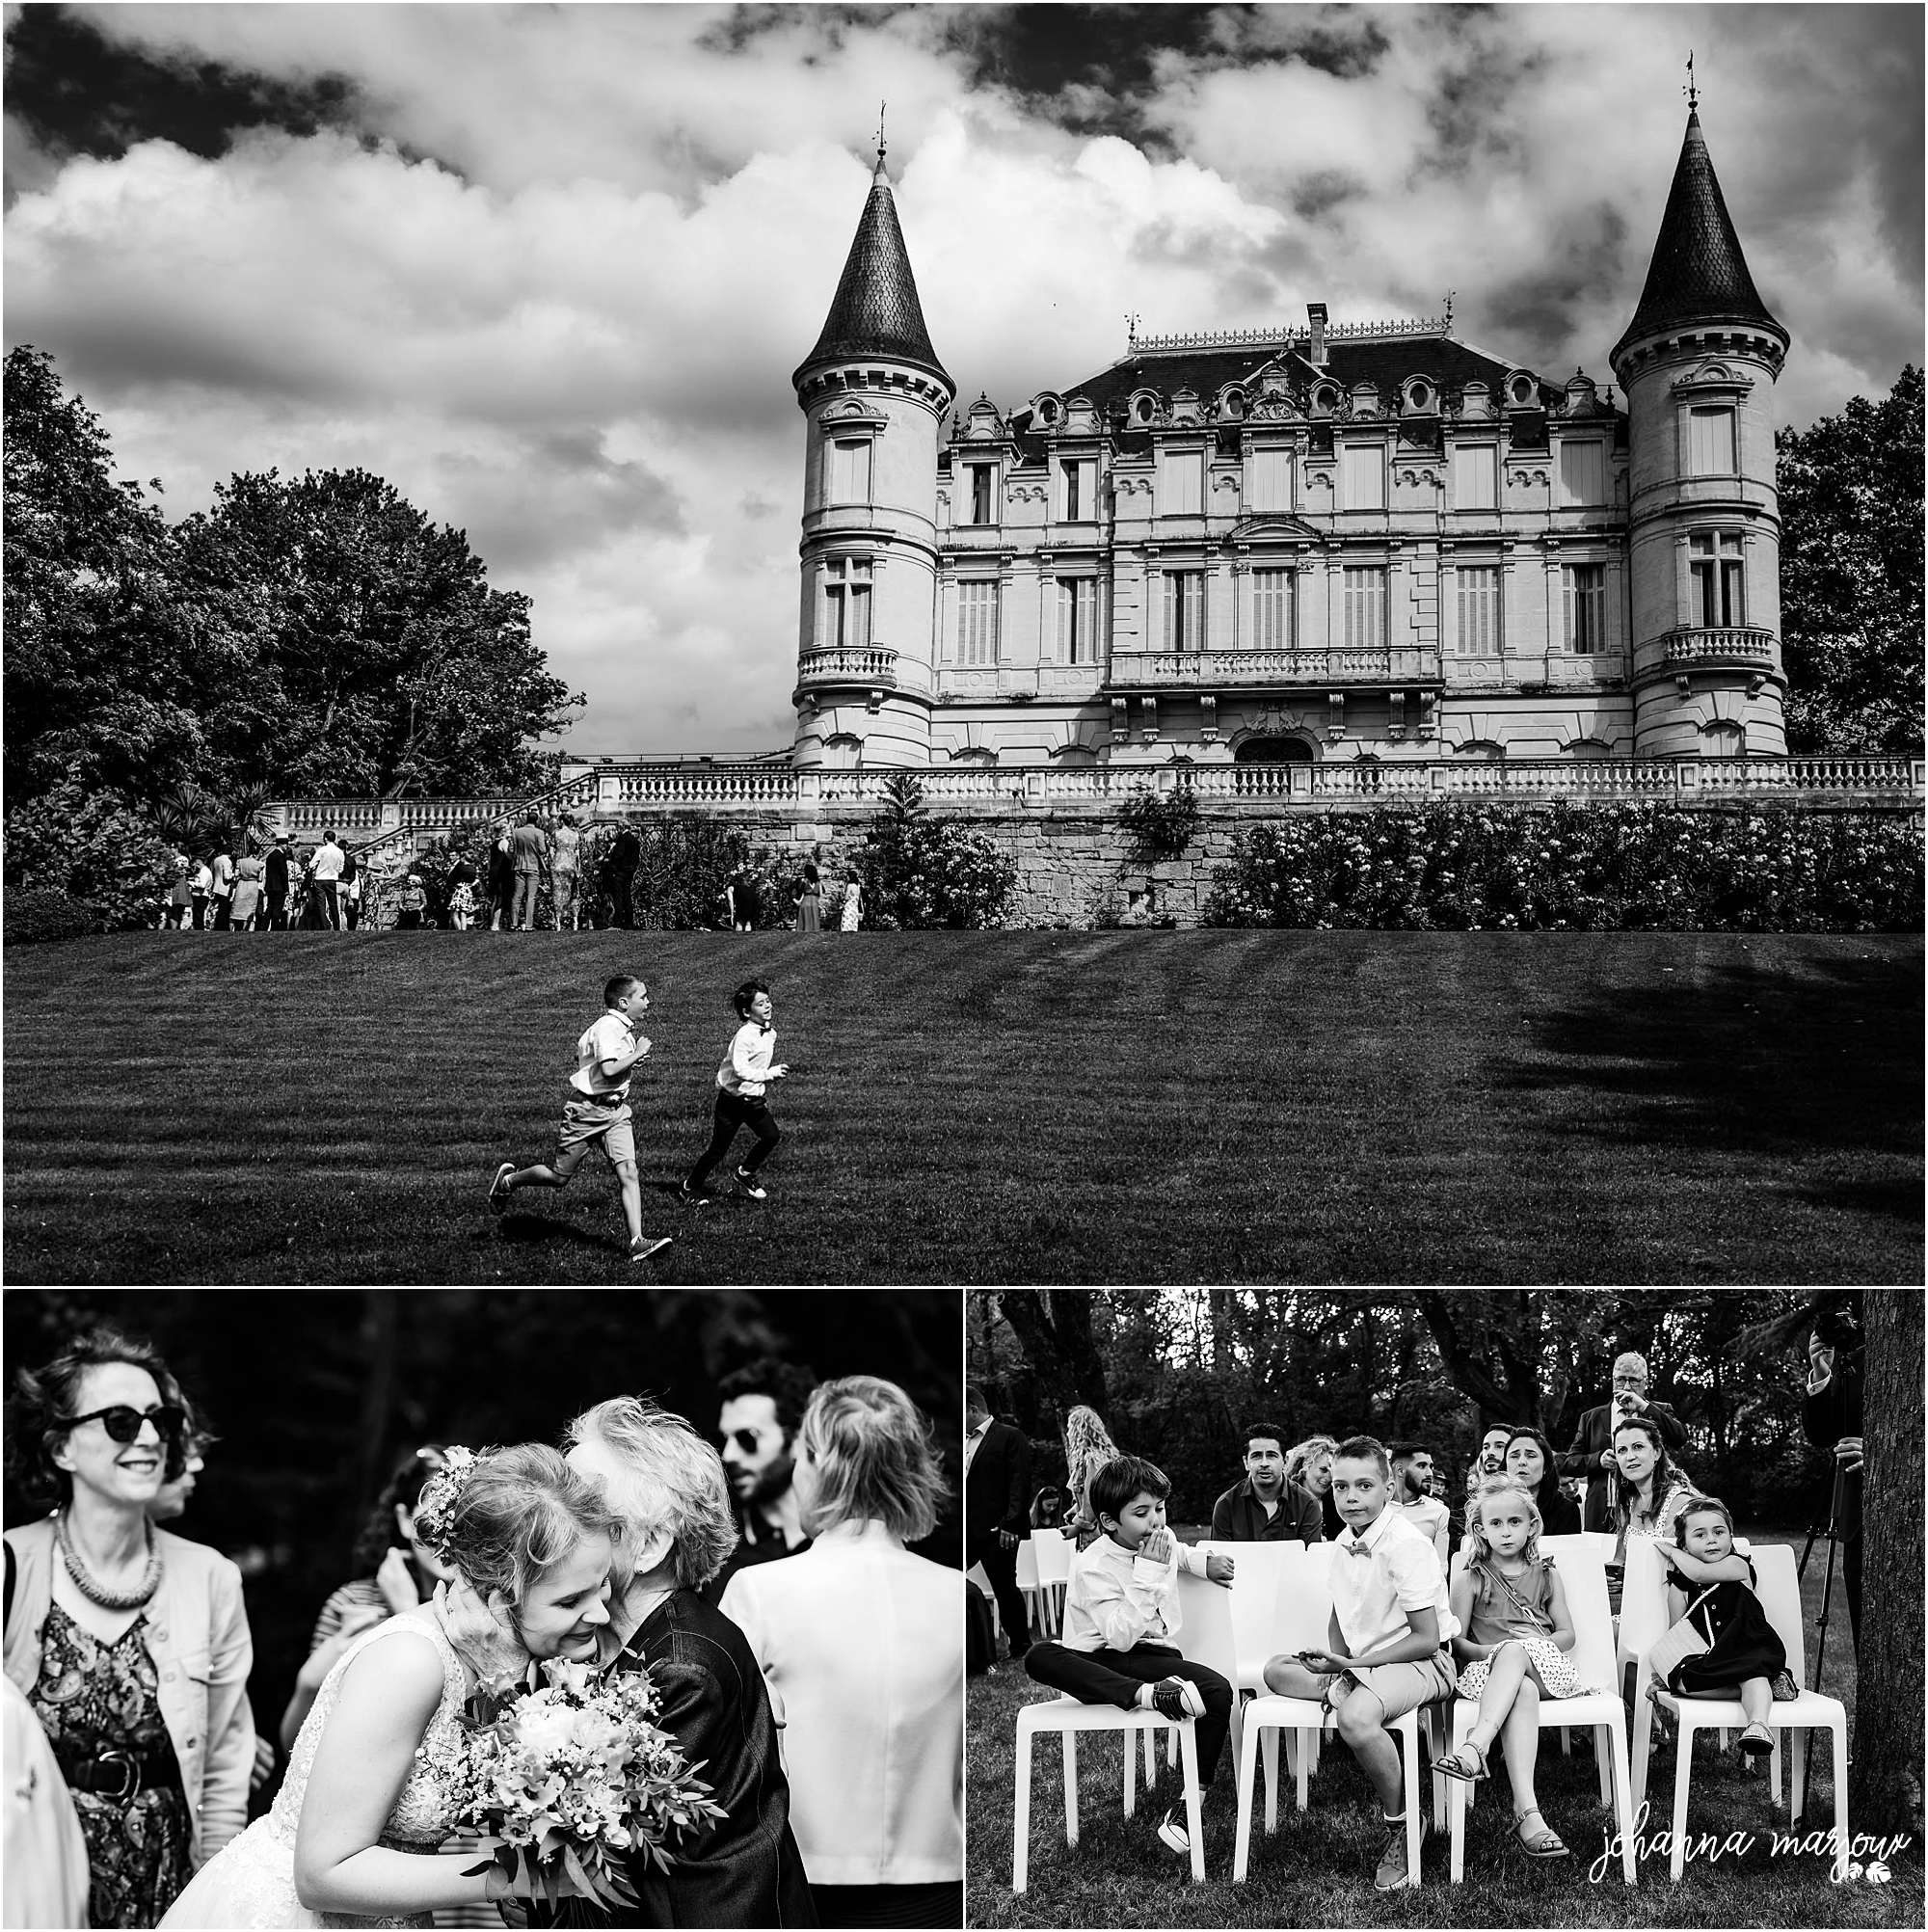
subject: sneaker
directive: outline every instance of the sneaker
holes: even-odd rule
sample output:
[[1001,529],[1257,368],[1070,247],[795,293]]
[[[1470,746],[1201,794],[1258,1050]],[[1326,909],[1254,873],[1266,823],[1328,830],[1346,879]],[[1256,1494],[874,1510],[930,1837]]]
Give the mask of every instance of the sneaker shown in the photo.
[[752,1173],[739,1167],[736,1171],[735,1177],[740,1190],[752,1198],[759,1200],[767,1199],[767,1191]]
[[640,1263],[648,1260],[660,1250],[671,1245],[672,1237],[664,1236],[652,1241],[646,1237],[639,1237],[630,1244],[629,1258],[631,1263]]
[[678,1194],[679,1199],[685,1207],[704,1208],[710,1205],[710,1197],[693,1187],[686,1177],[679,1186]]
[[509,1197],[509,1191],[506,1184],[509,1178],[516,1170],[514,1162],[504,1161],[498,1167],[492,1181],[488,1194],[489,1203],[494,1213],[499,1217],[505,1212]]
[[[1399,1820],[1386,1819],[1387,1838],[1377,1866],[1374,1883],[1377,1892],[1385,1892],[1418,1886],[1419,1872],[1408,1870],[1406,1853],[1406,1820],[1402,1816]],[[1429,1821],[1422,1815],[1419,1824],[1419,1842],[1422,1848],[1429,1832]]]
[[1203,1716],[1205,1709],[1204,1700],[1196,1685],[1189,1680],[1175,1677],[1169,1677],[1153,1684],[1151,1691],[1150,1705],[1168,1720],[1177,1721]]
[[1181,1856],[1190,1855],[1191,1843],[1187,1828],[1175,1809],[1167,1811],[1156,1829],[1157,1838],[1169,1849]]

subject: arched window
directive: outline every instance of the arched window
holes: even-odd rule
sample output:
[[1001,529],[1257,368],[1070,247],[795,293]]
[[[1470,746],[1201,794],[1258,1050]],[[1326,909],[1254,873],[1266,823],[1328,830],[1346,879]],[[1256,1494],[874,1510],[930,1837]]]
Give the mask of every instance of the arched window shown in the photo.
[[1235,763],[1253,764],[1309,764],[1315,761],[1310,743],[1299,737],[1260,736],[1248,738],[1239,743],[1234,752]]

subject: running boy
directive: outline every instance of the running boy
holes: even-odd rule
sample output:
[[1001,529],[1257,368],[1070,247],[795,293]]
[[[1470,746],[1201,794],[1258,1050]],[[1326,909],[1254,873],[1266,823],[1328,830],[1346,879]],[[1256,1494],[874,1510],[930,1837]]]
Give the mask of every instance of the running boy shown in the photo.
[[[1025,1653],[1025,1669],[1033,1679],[1086,1703],[1156,1710],[1168,1719],[1195,1718],[1200,1796],[1209,1791],[1228,1734],[1233,1695],[1229,1682],[1210,1668],[1185,1659],[1172,1642],[1182,1623],[1177,1578],[1180,1569],[1229,1588],[1234,1576],[1233,1560],[1217,1552],[1205,1557],[1178,1542],[1165,1524],[1170,1482],[1158,1467],[1138,1457],[1118,1457],[1103,1464],[1090,1480],[1087,1501],[1102,1532],[1085,1549],[1072,1556],[1060,1641],[1033,1644]],[[1185,1824],[1175,1811],[1167,1811],[1157,1831],[1162,1842],[1183,1855],[1191,1850]]]
[[1373,1437],[1355,1436],[1339,1445],[1333,1459],[1332,1496],[1346,1528],[1335,1542],[1329,1571],[1333,1602],[1326,1650],[1273,1656],[1265,1667],[1265,1682],[1275,1693],[1324,1702],[1333,1715],[1328,1719],[1362,1767],[1380,1800],[1388,1836],[1374,1877],[1380,1892],[1417,1885],[1418,1871],[1408,1869],[1399,1752],[1383,1727],[1407,1711],[1452,1695],[1457,1680],[1449,1643],[1459,1627],[1450,1607],[1444,1571],[1430,1537],[1389,1506],[1390,1463],[1384,1447]]
[[733,1005],[740,1022],[717,1072],[712,1139],[683,1183],[679,1194],[685,1204],[705,1201],[704,1185],[713,1168],[724,1159],[739,1127],[749,1126],[757,1142],[734,1175],[742,1192],[758,1201],[767,1198],[767,1191],[757,1179],[758,1171],[775,1149],[782,1132],[768,1112],[766,1097],[768,1083],[788,1077],[787,1064],[772,1064],[775,1042],[771,991],[762,979],[740,984],[733,996]]
[[671,1236],[647,1241],[642,1232],[640,1191],[631,1111],[628,1103],[629,1081],[651,1049],[651,1041],[635,1031],[650,1003],[645,984],[633,976],[615,976],[604,984],[605,1010],[582,1034],[576,1044],[577,1067],[571,1076],[554,1164],[536,1164],[519,1170],[510,1160],[499,1165],[489,1190],[489,1205],[500,1216],[514,1191],[526,1186],[564,1188],[592,1146],[600,1144],[617,1173],[629,1239],[629,1261],[642,1262],[670,1245]]

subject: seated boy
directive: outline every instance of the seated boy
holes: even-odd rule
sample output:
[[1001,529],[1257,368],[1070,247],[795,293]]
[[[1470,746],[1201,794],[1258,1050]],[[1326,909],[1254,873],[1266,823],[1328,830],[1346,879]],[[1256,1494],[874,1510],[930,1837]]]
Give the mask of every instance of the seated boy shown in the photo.
[[[1087,1501],[1102,1533],[1071,1561],[1060,1641],[1033,1644],[1025,1655],[1025,1668],[1033,1679],[1087,1703],[1154,1709],[1169,1719],[1194,1718],[1200,1793],[1209,1790],[1228,1734],[1233,1693],[1227,1680],[1210,1668],[1185,1659],[1172,1642],[1182,1624],[1177,1577],[1180,1569],[1229,1588],[1234,1574],[1233,1560],[1217,1552],[1207,1557],[1179,1543],[1165,1525],[1169,1481],[1156,1465],[1137,1457],[1119,1457],[1105,1463],[1090,1480]],[[1183,1855],[1191,1850],[1185,1823],[1169,1810],[1157,1829],[1162,1842]]]
[[1399,1751],[1383,1727],[1407,1711],[1451,1695],[1458,1679],[1449,1643],[1459,1627],[1450,1609],[1445,1576],[1432,1539],[1389,1506],[1390,1463],[1380,1442],[1359,1436],[1341,1444],[1333,1459],[1331,1497],[1346,1528],[1334,1543],[1329,1571],[1333,1603],[1326,1649],[1274,1656],[1265,1667],[1266,1683],[1278,1694],[1326,1702],[1332,1723],[1369,1778],[1381,1803],[1388,1837],[1376,1870],[1375,1889],[1386,1891],[1418,1884],[1418,1872],[1408,1870]]

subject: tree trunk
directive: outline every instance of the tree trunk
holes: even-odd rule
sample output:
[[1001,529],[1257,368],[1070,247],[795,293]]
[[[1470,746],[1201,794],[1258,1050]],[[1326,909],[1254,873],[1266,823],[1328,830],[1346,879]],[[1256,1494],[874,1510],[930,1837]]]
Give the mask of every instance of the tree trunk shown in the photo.
[[1104,1366],[1091,1334],[1092,1292],[1081,1290],[1008,1290],[1002,1295],[999,1308],[1021,1342],[1025,1356],[1034,1370],[1041,1392],[1048,1393],[1061,1413],[1081,1402],[1092,1408],[1108,1421],[1109,1395]]
[[[1849,1810],[1851,1831],[1881,1836],[1908,1833],[1918,1846],[1923,1831],[1922,1735],[1923,1629],[1923,1301],[1918,1290],[1870,1291],[1863,1298],[1866,1332],[1863,1429],[1865,1449],[1864,1572],[1875,1588],[1864,1590]],[[1844,1636],[1847,1624],[1844,1595],[1837,1607]]]

